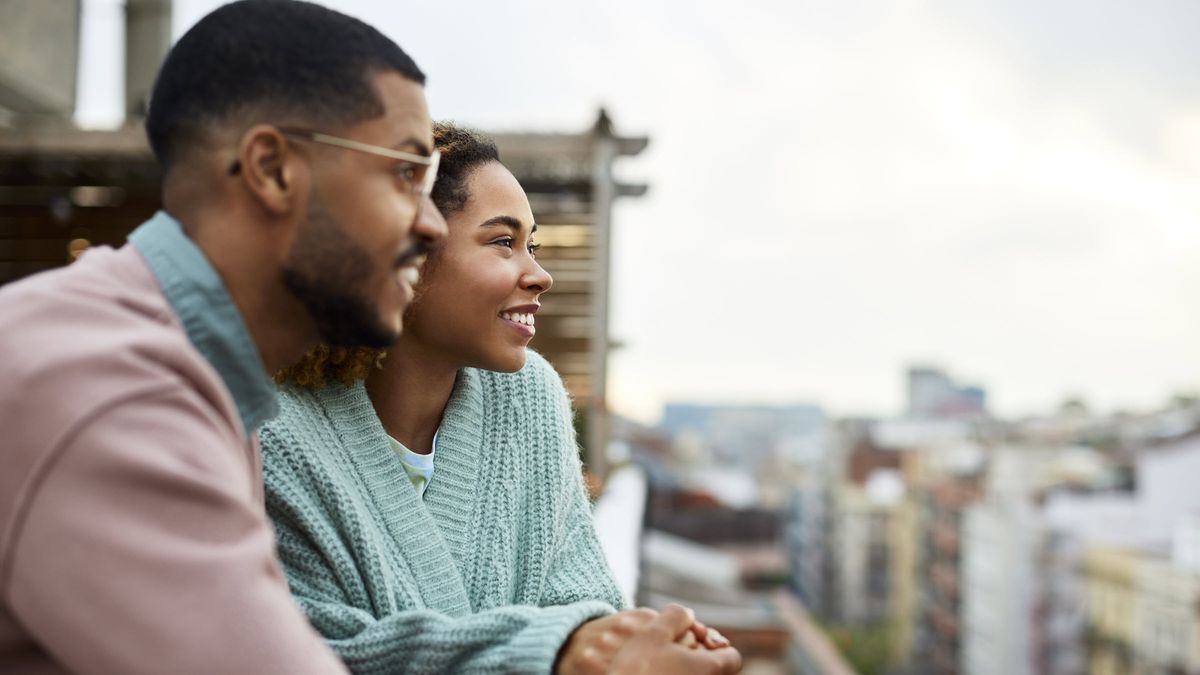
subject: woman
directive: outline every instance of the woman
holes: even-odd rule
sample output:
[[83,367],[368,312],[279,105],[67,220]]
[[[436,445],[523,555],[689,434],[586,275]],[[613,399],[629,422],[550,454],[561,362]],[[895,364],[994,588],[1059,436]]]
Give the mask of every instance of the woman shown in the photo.
[[[355,672],[443,672],[460,670],[545,672],[610,657],[655,617],[645,609],[614,613],[624,605],[596,539],[582,483],[568,398],[554,369],[526,346],[534,334],[540,295],[551,288],[551,276],[536,262],[532,211],[520,185],[500,162],[494,144],[475,133],[440,124],[434,132],[442,160],[432,199],[447,219],[449,238],[427,261],[416,298],[405,315],[403,336],[376,368],[377,354],[320,348],[282,376],[282,413],[262,431],[268,509],[277,529],[279,549],[293,592],[313,623]],[[683,639],[715,648],[728,645],[698,626]]]

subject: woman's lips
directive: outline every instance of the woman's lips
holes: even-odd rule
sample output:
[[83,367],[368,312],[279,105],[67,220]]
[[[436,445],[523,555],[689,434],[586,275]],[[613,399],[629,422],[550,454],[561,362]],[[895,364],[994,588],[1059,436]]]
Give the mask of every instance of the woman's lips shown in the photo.
[[535,323],[535,315],[531,312],[510,312],[506,311],[499,314],[500,318],[513,328],[530,337],[536,334]]

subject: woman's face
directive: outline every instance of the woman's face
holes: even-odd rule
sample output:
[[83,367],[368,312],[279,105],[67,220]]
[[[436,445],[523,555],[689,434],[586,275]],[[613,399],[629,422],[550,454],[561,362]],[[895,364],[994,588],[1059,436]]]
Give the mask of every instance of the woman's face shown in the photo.
[[426,351],[442,357],[460,367],[474,367],[512,373],[524,366],[526,346],[535,334],[534,317],[539,307],[539,296],[551,287],[552,277],[534,260],[533,234],[536,228],[528,199],[515,177],[498,162],[489,162],[473,169],[467,176],[468,199],[463,209],[447,217],[449,236],[425,266],[423,278],[417,288],[417,297],[406,317],[404,335],[418,342]]

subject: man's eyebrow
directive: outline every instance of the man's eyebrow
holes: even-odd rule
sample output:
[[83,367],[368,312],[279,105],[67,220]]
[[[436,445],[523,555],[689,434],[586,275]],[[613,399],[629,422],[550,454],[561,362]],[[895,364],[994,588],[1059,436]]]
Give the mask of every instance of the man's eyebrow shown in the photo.
[[415,150],[414,154],[417,154],[428,157],[432,152],[429,147],[422,141],[415,138],[410,138],[394,146],[394,149],[405,151]]

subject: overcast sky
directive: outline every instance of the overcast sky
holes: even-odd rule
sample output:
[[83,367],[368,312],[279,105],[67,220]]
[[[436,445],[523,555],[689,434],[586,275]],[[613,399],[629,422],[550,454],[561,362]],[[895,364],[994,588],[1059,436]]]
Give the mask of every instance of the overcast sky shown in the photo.
[[[507,0],[503,2],[384,2],[341,0],[326,4],[373,23],[408,50],[430,77],[427,91],[433,115],[496,130],[581,131],[593,122],[599,104],[608,106],[620,132],[651,137],[649,150],[619,167],[622,176],[651,185],[647,196],[618,206],[613,256],[613,335],[627,345],[610,360],[611,403],[619,411],[653,422],[663,401],[817,402],[839,415],[899,413],[907,363],[932,363],[988,390],[995,411],[1008,416],[1048,411],[1068,395],[1081,395],[1100,410],[1153,408],[1175,391],[1200,391],[1200,4],[1192,0],[906,1],[809,0],[722,2]],[[92,125],[112,124],[120,112],[120,3],[116,0],[86,0],[79,120]],[[219,2],[176,0],[173,26],[177,36]]]

